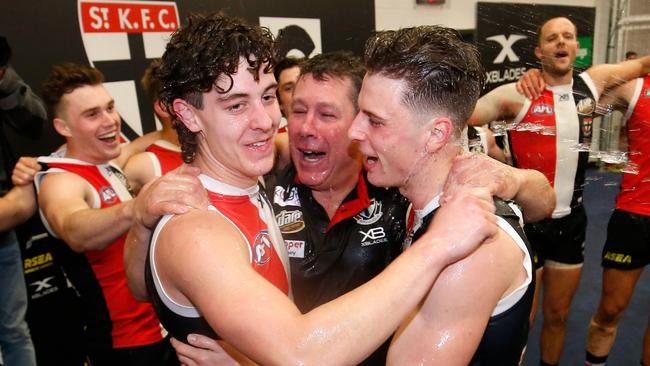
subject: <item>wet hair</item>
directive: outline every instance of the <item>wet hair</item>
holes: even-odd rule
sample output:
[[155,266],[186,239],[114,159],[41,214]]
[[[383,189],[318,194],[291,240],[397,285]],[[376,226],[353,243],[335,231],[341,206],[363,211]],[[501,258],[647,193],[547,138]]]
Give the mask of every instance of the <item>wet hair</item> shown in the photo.
[[463,42],[459,33],[452,29],[440,26],[421,26],[380,32],[371,37],[366,44],[364,60],[368,74],[378,74],[396,80],[403,80],[406,85],[402,97],[402,103],[413,111],[427,118],[442,111],[449,117],[456,128],[456,133],[459,134],[474,109],[484,83],[485,75],[478,50],[472,45]]
[[276,81],[279,82],[280,80],[280,75],[284,70],[289,69],[295,67],[300,67],[302,62],[306,59],[302,58],[293,57],[289,56],[289,57],[282,58],[278,61],[276,63],[273,69],[273,71]]
[[151,102],[154,103],[158,101],[159,99],[160,90],[162,89],[162,84],[160,80],[156,75],[161,63],[161,59],[154,59],[145,70],[143,75],[140,81],[143,88],[149,97]]
[[101,84],[104,80],[104,76],[98,69],[85,65],[70,63],[63,63],[65,64],[54,65],[42,86],[42,97],[47,106],[51,118],[57,117],[61,115],[60,106],[61,100],[65,94],[71,93],[76,89],[85,86],[93,86]]
[[567,17],[563,16],[559,16],[558,18],[557,16],[548,19],[541,24],[537,29],[538,40],[538,44],[541,45],[542,37],[542,30],[545,25],[549,22],[555,19],[564,18],[570,21],[572,24],[574,28],[574,33],[577,40],[577,34],[578,32],[577,27],[573,21]]
[[335,77],[343,79],[347,77],[351,80],[352,86],[350,93],[350,98],[356,110],[358,111],[358,97],[365,72],[365,69],[361,59],[350,52],[344,51],[336,51],[317,55],[307,60],[302,64],[300,77],[310,74],[315,80],[323,81],[330,77]]
[[[182,99],[198,109],[203,109],[202,95],[215,88],[219,93],[227,93],[233,88],[232,75],[236,73],[240,62],[240,58],[244,58],[248,64],[248,69],[257,81],[259,77],[259,70],[269,74],[273,67],[273,38],[268,29],[250,25],[239,19],[225,16],[219,13],[206,15],[194,15],[189,17],[187,26],[181,28],[173,34],[162,57],[162,61],[157,74],[162,84],[159,99],[173,118],[173,125],[178,134],[184,161],[188,163],[194,160],[196,149],[196,136],[179,119],[174,112],[172,106],[174,100]],[[230,79],[230,86],[222,88],[217,85],[217,79],[224,76]]]

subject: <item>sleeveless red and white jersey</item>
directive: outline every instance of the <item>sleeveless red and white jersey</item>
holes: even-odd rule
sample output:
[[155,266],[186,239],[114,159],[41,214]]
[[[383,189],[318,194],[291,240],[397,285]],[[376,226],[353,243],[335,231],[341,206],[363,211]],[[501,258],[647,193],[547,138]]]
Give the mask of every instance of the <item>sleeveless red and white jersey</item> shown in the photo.
[[650,216],[650,74],[642,78],[637,79],[634,92],[625,117],[628,137],[628,157],[630,162],[638,168],[638,174],[624,173],[621,188],[616,200],[616,208],[643,215]]
[[163,139],[156,141],[146,149],[147,154],[151,160],[152,164],[154,168],[155,176],[159,177],[176,168],[183,163],[180,147],[177,146]]
[[[152,344],[162,340],[160,324],[151,305],[137,301],[128,290],[123,263],[123,249],[126,236],[126,232],[103,250],[89,250],[81,254],[67,251],[64,268],[68,277],[82,297],[86,306],[88,334],[92,334],[91,342],[111,342],[110,347],[115,348],[133,347]],[[75,174],[84,179],[92,189],[93,195],[92,209],[107,208],[132,199],[124,176],[117,167],[109,164],[95,165],[77,159],[50,157],[41,157],[37,160],[48,168],[37,174],[34,181],[38,192],[40,189],[40,183],[47,174],[67,172]],[[42,212],[40,212],[44,224],[54,237],[58,237],[51,229]]]
[[586,167],[588,162],[589,147],[591,143],[593,118],[598,97],[597,89],[589,76],[586,72],[574,77],[571,84],[556,86],[547,86],[541,97],[533,101],[526,99],[520,112],[513,121],[514,128],[508,130],[509,140],[514,163],[518,168],[538,170],[545,175],[555,190],[557,201],[552,217],[559,218],[568,215],[572,208],[582,203],[582,198]]

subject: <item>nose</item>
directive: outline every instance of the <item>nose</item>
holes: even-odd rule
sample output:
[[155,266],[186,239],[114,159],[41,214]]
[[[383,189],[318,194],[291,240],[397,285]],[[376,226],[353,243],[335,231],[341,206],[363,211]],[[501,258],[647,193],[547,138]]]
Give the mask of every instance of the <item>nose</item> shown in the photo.
[[351,125],[348,131],[348,136],[350,140],[357,141],[362,141],[366,138],[365,129],[366,122],[365,124],[364,118],[365,118],[361,112],[358,112]]
[[[279,116],[280,114],[278,106],[276,102],[274,105],[266,106],[260,102],[253,105],[254,111],[252,117],[253,122],[252,124],[252,128],[266,131],[272,129],[274,125],[279,124]],[[274,118],[277,114],[278,118]]]
[[292,114],[290,118],[294,118],[294,124],[296,124],[301,137],[315,136],[315,120],[314,111],[308,110],[307,112],[295,116]]

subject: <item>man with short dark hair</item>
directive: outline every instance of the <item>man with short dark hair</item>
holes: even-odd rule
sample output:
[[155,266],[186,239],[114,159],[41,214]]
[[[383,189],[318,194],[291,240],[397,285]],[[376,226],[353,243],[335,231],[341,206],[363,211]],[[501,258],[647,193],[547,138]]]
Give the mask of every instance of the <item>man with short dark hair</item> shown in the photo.
[[[422,26],[378,33],[367,42],[364,59],[367,71],[359,97],[360,110],[349,132],[363,153],[369,181],[378,186],[395,186],[413,205],[406,245],[420,238],[424,232],[443,212],[438,208],[446,205],[442,192],[455,159],[462,151],[459,142],[466,121],[473,109],[480,92],[484,75],[476,48],[462,42],[458,33],[448,28],[433,26]],[[527,340],[528,320],[534,287],[532,259],[515,211],[504,202],[496,200],[499,231],[489,245],[483,245],[466,258],[446,268],[417,309],[397,331],[388,355],[387,364],[435,364],[518,365]],[[455,224],[447,230],[459,230]]]
[[115,108],[114,100],[102,85],[103,75],[96,69],[84,65],[64,64],[54,66],[43,87],[43,95],[50,108],[55,130],[66,138],[66,146],[60,156],[40,157],[39,161],[47,165],[47,170],[37,173],[35,180],[38,191],[38,200],[44,222],[52,234],[66,243],[69,250],[60,249],[58,259],[63,263],[67,276],[81,296],[86,307],[84,311],[86,349],[92,365],[162,365],[169,357],[169,344],[163,340],[158,320],[150,304],[138,303],[128,291],[122,260],[124,240],[133,218],[134,203],[126,180],[119,167],[111,160],[133,153],[132,149],[122,149],[119,141],[121,120]]
[[[551,183],[556,193],[557,203],[551,217],[539,222],[526,226],[526,232],[535,249],[543,269],[544,298],[542,306],[543,320],[541,339],[541,365],[553,365],[559,362],[562,351],[571,301],[577,289],[583,265],[587,218],[582,201],[596,103],[605,90],[650,71],[650,56],[614,65],[596,65],[579,74],[573,71],[578,45],[576,25],[565,17],[556,17],[548,20],[540,27],[539,44],[534,51],[542,66],[541,80],[547,87],[541,95],[532,88],[540,86],[538,82],[523,83],[523,89],[532,101],[517,92],[515,83],[500,86],[479,99],[476,109],[469,120],[469,124],[482,125],[498,119],[512,119],[509,135],[510,148],[515,166],[542,171]],[[527,72],[522,80],[527,81],[530,73],[538,76],[539,70]]]

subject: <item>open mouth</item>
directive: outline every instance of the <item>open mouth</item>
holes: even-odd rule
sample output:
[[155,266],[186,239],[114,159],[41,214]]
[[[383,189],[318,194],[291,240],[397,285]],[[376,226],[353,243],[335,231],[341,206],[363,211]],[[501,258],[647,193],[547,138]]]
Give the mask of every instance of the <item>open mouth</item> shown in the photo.
[[568,52],[566,51],[559,51],[554,54],[555,58],[559,58],[568,57]]
[[307,161],[308,162],[317,162],[321,160],[326,156],[325,152],[316,151],[312,150],[299,150],[302,154],[303,160]]
[[116,131],[113,131],[113,132],[101,135],[97,138],[103,142],[108,143],[112,143],[117,141],[117,137],[118,135]]
[[270,146],[271,137],[266,139],[257,141],[252,143],[246,144],[246,146],[252,149],[257,150],[263,150]]

